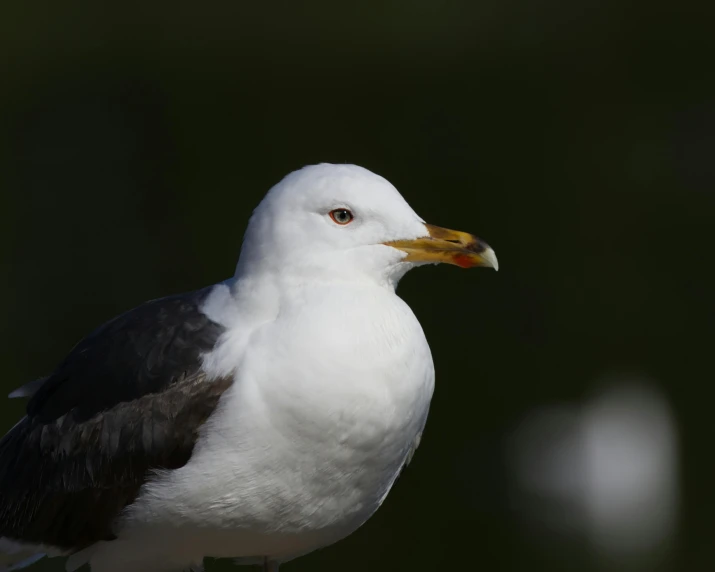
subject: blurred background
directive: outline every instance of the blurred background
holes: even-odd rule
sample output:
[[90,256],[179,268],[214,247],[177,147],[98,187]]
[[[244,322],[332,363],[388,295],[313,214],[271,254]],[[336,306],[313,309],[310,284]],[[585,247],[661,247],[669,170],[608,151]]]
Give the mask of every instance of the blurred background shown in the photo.
[[[713,10],[705,1],[483,0],[478,1],[225,2],[4,2],[0,8],[0,209],[2,394],[53,369],[75,342],[103,321],[150,298],[190,290],[232,276],[247,218],[269,187],[295,168],[315,162],[355,162],[388,178],[428,222],[477,233],[495,248],[502,268],[498,273],[432,266],[407,275],[398,290],[420,319],[433,349],[438,385],[420,451],[377,515],[352,537],[286,565],[287,572],[342,570],[561,570],[694,571],[715,569],[715,486],[713,390],[715,178],[715,42]],[[22,401],[0,401],[0,431],[6,431],[22,416]],[[213,562],[209,571],[233,569],[229,562]],[[36,570],[61,570],[61,564],[44,562]]]

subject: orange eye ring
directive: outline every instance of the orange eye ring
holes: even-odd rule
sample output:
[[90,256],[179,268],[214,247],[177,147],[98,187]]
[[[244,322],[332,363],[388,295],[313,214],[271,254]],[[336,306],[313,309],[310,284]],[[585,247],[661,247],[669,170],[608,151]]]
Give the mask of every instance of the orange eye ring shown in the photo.
[[350,210],[345,208],[333,209],[335,210],[330,211],[329,216],[335,223],[339,225],[344,226],[350,223],[354,218],[354,216]]

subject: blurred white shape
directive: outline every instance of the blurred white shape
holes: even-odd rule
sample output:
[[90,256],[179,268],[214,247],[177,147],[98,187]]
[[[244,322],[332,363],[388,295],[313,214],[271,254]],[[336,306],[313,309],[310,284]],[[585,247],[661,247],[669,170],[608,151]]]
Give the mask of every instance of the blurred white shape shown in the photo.
[[594,547],[610,556],[628,556],[651,552],[666,543],[675,531],[678,502],[678,465],[675,423],[667,403],[655,390],[644,385],[624,385],[614,387],[595,397],[584,409],[581,427],[585,456],[587,477],[585,503],[589,527],[588,536]]
[[526,521],[541,531],[545,526],[561,541],[585,540],[592,551],[612,564],[627,563],[632,565],[662,558],[669,549],[676,529],[678,506],[678,458],[676,428],[668,403],[649,383],[622,380],[614,383],[611,379],[606,389],[593,396],[584,407],[572,406],[549,407],[535,411],[524,420],[510,438],[507,451],[512,481],[512,495],[516,508]]

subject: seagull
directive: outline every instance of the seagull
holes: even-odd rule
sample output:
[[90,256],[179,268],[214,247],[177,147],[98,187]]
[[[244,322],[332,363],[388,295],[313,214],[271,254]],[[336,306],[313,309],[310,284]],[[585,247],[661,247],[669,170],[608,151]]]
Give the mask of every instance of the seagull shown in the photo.
[[92,572],[175,572],[201,569],[204,557],[233,558],[239,564],[259,564],[265,572],[277,572],[279,564],[335,542],[354,532],[377,510],[420,442],[434,386],[433,360],[423,330],[407,304],[395,294],[398,281],[413,267],[435,263],[498,268],[495,252],[474,235],[425,224],[388,180],[356,165],[319,164],[296,170],[270,189],[249,220],[234,277],[204,289],[150,301],[107,322],[77,344],[54,372],[9,394],[28,399],[26,414],[0,441],[0,569],[18,569],[46,556],[65,556],[67,572],[89,563]]

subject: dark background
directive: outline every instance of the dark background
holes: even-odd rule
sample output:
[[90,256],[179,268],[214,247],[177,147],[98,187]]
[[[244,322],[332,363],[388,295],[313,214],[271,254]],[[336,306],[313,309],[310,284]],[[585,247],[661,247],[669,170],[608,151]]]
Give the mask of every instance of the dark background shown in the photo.
[[[300,2],[226,2],[95,2],[80,6],[65,2],[4,2],[0,8],[0,207],[2,394],[52,369],[77,340],[103,321],[145,300],[206,285],[232,276],[247,218],[268,188],[291,170],[316,162],[356,162],[390,179],[422,217],[435,224],[474,232],[492,244],[503,268],[498,273],[432,266],[407,275],[399,290],[418,315],[433,349],[438,384],[425,437],[414,461],[375,518],[347,540],[286,565],[286,570],[663,570],[715,570],[715,513],[712,393],[715,183],[715,20],[707,2],[552,0]],[[503,444],[524,415],[555,402],[579,408],[604,376],[645,379],[668,407],[676,429],[679,510],[665,548],[645,566],[639,557],[603,563],[585,530],[549,531],[546,502],[542,525],[526,524],[514,499]],[[10,429],[22,413],[21,401],[1,401],[0,430]]]

